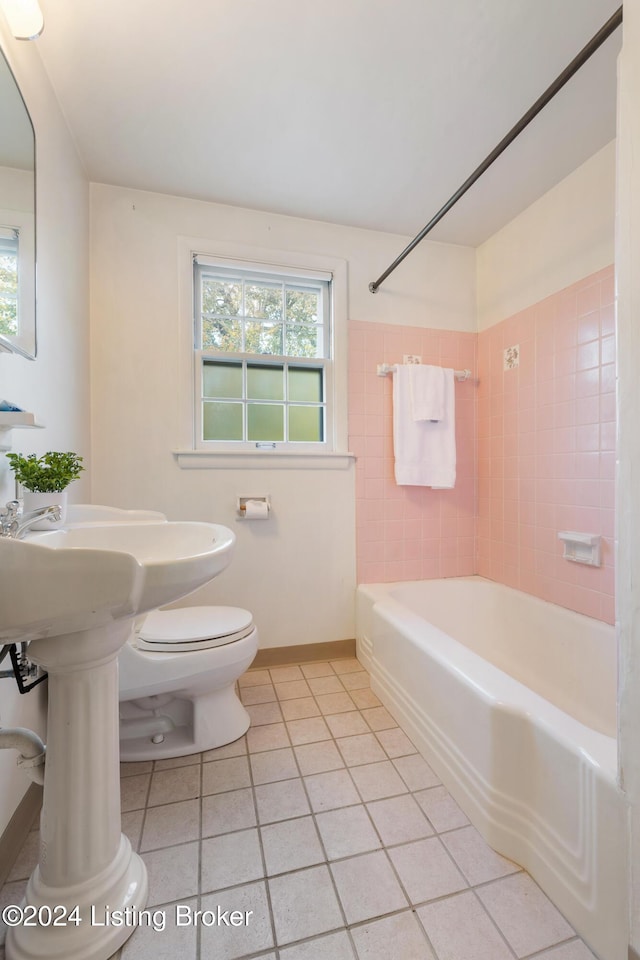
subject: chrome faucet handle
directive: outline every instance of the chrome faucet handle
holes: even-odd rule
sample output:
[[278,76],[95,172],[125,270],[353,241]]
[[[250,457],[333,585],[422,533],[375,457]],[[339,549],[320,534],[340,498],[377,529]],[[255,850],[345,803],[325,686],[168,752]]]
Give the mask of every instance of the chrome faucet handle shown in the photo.
[[12,500],[7,502],[5,507],[0,510],[0,536],[13,536],[18,524],[21,508],[20,500]]

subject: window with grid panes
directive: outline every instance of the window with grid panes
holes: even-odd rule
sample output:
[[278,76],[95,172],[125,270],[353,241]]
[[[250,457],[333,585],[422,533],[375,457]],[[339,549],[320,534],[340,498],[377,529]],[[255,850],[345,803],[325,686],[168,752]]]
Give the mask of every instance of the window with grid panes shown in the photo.
[[327,274],[235,263],[194,257],[194,289],[196,356],[197,437],[200,448],[223,444],[227,447],[270,449],[323,449],[330,435],[327,382],[331,371],[331,276]]

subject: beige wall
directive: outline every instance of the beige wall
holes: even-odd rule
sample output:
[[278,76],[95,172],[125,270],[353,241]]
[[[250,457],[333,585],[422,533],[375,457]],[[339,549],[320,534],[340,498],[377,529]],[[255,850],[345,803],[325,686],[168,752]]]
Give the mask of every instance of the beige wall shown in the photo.
[[505,319],[611,264],[614,258],[615,144],[613,140],[499,231],[477,249],[477,307],[478,329],[482,330]]
[[[14,41],[0,22],[0,42],[22,90],[34,124],[37,139],[38,269],[38,359],[33,363],[14,355],[0,354],[0,396],[36,414],[46,429],[12,432],[13,449],[24,453],[71,449],[89,456],[88,322],[88,186],[63,119],[34,45]],[[12,679],[0,680],[0,723],[4,726],[26,726],[44,734],[43,688],[21,697]],[[0,751],[0,834],[6,825],[30,781],[16,769],[14,751]],[[4,455],[0,454],[0,500],[2,504],[14,494],[14,485]],[[74,499],[88,499],[89,478],[73,489]]]

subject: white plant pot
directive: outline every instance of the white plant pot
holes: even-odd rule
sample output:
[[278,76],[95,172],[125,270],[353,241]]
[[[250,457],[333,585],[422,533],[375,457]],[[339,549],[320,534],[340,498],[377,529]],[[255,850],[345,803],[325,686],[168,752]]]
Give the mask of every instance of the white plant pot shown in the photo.
[[50,530],[63,526],[66,520],[67,498],[67,489],[59,492],[34,492],[25,490],[23,494],[24,511],[25,513],[51,505],[60,505],[61,509],[61,517],[60,521],[52,521],[47,517],[31,525],[29,529],[36,530]]

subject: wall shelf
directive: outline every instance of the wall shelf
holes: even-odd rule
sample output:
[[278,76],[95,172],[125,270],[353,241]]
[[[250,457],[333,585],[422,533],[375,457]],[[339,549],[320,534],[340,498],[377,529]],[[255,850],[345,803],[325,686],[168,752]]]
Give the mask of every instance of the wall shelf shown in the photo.
[[0,411],[0,451],[5,452],[11,449],[10,436],[10,432],[14,429],[41,429],[45,426],[37,422],[34,414],[26,411]]

